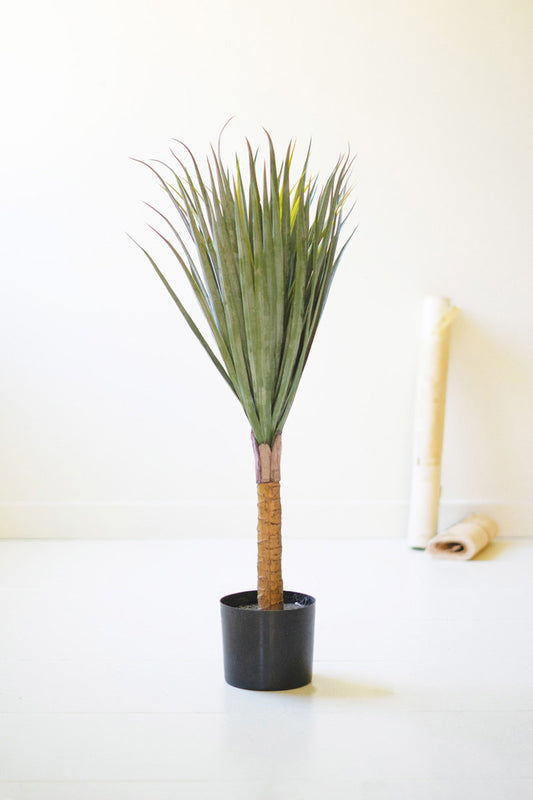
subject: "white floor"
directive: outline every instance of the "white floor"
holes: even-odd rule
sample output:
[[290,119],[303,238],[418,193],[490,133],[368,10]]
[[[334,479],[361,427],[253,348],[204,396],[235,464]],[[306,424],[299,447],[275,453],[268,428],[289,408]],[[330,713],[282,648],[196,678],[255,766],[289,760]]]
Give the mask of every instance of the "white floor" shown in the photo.
[[533,793],[533,539],[499,541],[470,563],[439,562],[397,540],[285,542],[285,586],[317,596],[315,676],[311,687],[284,693],[254,693],[231,688],[223,682],[218,600],[225,593],[254,587],[254,541],[0,541],[0,800],[364,800],[531,800]]

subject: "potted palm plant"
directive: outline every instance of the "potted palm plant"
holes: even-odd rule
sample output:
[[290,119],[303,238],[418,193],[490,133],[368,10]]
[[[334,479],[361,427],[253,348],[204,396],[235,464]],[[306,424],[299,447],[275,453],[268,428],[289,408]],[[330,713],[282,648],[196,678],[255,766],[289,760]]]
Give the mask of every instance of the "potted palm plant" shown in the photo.
[[257,590],[229,595],[221,599],[225,676],[228,683],[243,688],[266,690],[295,688],[311,681],[315,600],[311,596],[283,590],[281,559],[280,461],[282,432],[305,367],[335,271],[347,241],[339,247],[351,162],[349,156],[341,157],[323,185],[309,175],[309,149],[294,181],[291,172],[295,147],[291,142],[281,160],[277,158],[271,136],[267,132],[268,152],[261,165],[248,140],[245,167],[237,155],[231,172],[224,164],[219,147],[208,155],[204,176],[193,153],[182,143],[187,154],[185,162],[172,150],[172,164],[140,162],[153,171],[171,204],[167,214],[150,206],[164,223],[164,232],[152,227],[178,262],[199,303],[212,340],[210,344],[150,253],[141,247],[204,350],[242,406],[251,426],[256,475],[258,507],[258,557]]

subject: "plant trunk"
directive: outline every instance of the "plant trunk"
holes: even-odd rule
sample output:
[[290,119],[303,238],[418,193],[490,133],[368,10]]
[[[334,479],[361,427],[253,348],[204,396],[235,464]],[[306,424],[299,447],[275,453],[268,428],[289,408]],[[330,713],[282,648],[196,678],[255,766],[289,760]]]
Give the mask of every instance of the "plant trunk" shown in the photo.
[[281,562],[282,547],[281,534],[280,468],[281,446],[281,434],[273,442],[272,449],[267,443],[260,444],[252,437],[256,459],[256,471],[258,506],[258,603],[260,609],[273,610],[283,608],[283,588]]

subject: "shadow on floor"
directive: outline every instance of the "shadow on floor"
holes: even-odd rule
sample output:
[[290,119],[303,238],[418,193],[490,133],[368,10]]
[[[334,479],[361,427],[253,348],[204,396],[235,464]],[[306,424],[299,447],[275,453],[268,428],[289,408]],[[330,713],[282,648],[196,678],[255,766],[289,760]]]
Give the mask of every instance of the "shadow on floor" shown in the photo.
[[508,541],[497,541],[490,544],[474,557],[473,561],[490,561],[496,558],[508,548],[512,543]]
[[312,683],[304,687],[289,691],[292,695],[339,699],[367,699],[388,697],[394,695],[393,690],[388,688],[372,686],[359,683],[355,681],[351,681],[318,674],[314,674]]

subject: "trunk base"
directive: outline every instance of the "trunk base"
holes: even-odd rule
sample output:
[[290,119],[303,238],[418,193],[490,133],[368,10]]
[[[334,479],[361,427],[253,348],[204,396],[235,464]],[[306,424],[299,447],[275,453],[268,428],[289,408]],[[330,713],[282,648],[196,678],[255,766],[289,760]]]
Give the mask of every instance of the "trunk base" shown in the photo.
[[221,598],[221,607],[225,678],[227,683],[238,688],[265,691],[278,691],[298,688],[311,683],[314,637],[315,599],[309,595],[287,591],[283,592],[285,607],[279,610],[266,610],[257,608],[257,591],[245,591]]

